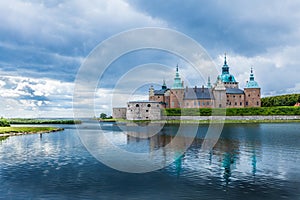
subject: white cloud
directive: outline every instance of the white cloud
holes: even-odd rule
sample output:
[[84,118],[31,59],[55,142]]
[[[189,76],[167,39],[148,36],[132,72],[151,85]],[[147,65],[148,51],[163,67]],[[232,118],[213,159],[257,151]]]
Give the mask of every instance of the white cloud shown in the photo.
[[0,79],[1,81],[6,83],[4,87],[0,87],[1,111],[0,115],[11,117],[19,117],[30,116],[41,117],[43,113],[46,114],[45,117],[61,117],[51,110],[54,108],[58,109],[60,114],[64,114],[61,116],[72,116],[72,112],[71,108],[72,104],[73,84],[71,83],[50,79],[42,79],[22,77],[8,76],[2,76]]

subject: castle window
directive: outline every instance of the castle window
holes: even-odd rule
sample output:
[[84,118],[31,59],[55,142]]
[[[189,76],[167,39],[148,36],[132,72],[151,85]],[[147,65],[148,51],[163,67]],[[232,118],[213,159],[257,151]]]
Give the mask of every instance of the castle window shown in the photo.
[[146,110],[146,112],[149,112],[149,110]]
[[151,107],[150,103],[149,105],[148,103],[147,107]]
[[209,105],[209,102],[205,103],[208,105]]
[[233,98],[235,98],[235,95],[233,95]]
[[257,100],[257,105],[259,105],[259,102]]
[[248,106],[248,102],[246,102],[246,106]]
[[205,102],[202,102],[203,107],[205,104]]
[[149,117],[146,117],[147,120]]
[[240,102],[240,106],[242,106],[242,102]]
[[229,102],[229,105],[231,105],[231,102]]
[[238,97],[241,98],[241,95]]
[[237,104],[237,102],[235,102],[235,107]]
[[159,107],[159,105],[156,106]]
[[222,106],[222,104],[219,104],[219,108],[223,107]]
[[186,106],[189,106],[189,103],[187,101]]
[[139,104],[136,104],[136,107],[139,107]]
[[260,96],[258,93],[258,98]]
[[157,97],[160,98],[160,96]]
[[248,94],[248,97],[250,97],[250,94]]
[[130,106],[131,105],[128,105],[128,109]]

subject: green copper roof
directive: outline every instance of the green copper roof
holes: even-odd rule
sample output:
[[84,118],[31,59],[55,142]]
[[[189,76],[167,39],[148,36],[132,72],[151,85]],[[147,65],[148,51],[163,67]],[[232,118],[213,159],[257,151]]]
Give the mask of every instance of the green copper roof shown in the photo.
[[178,64],[176,67],[176,74],[174,79],[174,83],[173,84],[172,89],[183,89],[183,85],[181,79],[179,75],[178,68]]
[[251,71],[249,81],[247,83],[245,88],[260,88],[258,84],[254,79],[253,69],[251,67]]
[[222,79],[220,80],[225,83],[228,82],[236,83],[235,77],[229,73],[229,66],[227,65],[226,54],[225,55],[224,60],[224,64],[222,68],[222,74],[218,76],[220,77],[218,78]]

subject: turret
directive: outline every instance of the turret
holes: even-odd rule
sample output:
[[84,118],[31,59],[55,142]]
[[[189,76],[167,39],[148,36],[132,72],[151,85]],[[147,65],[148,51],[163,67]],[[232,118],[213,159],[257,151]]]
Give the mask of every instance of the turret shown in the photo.
[[258,84],[255,80],[253,72],[253,68],[251,68],[250,72],[249,81],[247,81],[246,86],[244,89],[245,95],[245,107],[260,107],[261,105],[261,90]]
[[179,74],[178,65],[178,63],[176,67],[176,72],[173,85],[170,91],[170,108],[179,108],[183,106],[184,91],[184,87],[183,80],[182,82]]

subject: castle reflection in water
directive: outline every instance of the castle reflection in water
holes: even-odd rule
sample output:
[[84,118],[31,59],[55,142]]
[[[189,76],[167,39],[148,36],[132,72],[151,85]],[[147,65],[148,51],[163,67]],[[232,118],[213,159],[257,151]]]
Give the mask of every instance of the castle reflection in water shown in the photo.
[[[247,137],[247,142],[245,142],[232,138],[228,132],[220,137],[218,141],[210,151],[202,151],[201,147],[204,140],[204,136],[206,129],[200,129],[196,137],[188,149],[183,155],[179,155],[185,148],[189,144],[188,141],[191,138],[180,137],[181,142],[177,148],[179,156],[175,156],[174,161],[171,166],[167,167],[166,170],[172,170],[178,177],[185,168],[189,168],[189,171],[194,170],[196,172],[202,171],[205,176],[209,176],[210,173],[214,173],[222,171],[220,177],[227,186],[233,177],[234,179],[234,173],[245,174],[251,174],[255,181],[257,170],[257,156],[259,156],[261,152],[261,144],[256,140]],[[127,131],[127,144],[142,143],[147,145],[149,152],[162,148],[171,143],[175,136],[176,128],[173,126],[162,128],[159,133],[149,137],[145,137],[145,134],[150,134],[143,132]],[[213,171],[217,165],[220,170]],[[240,155],[242,151],[244,155]],[[245,148],[242,150],[239,148]],[[166,156],[165,152],[164,156]]]

